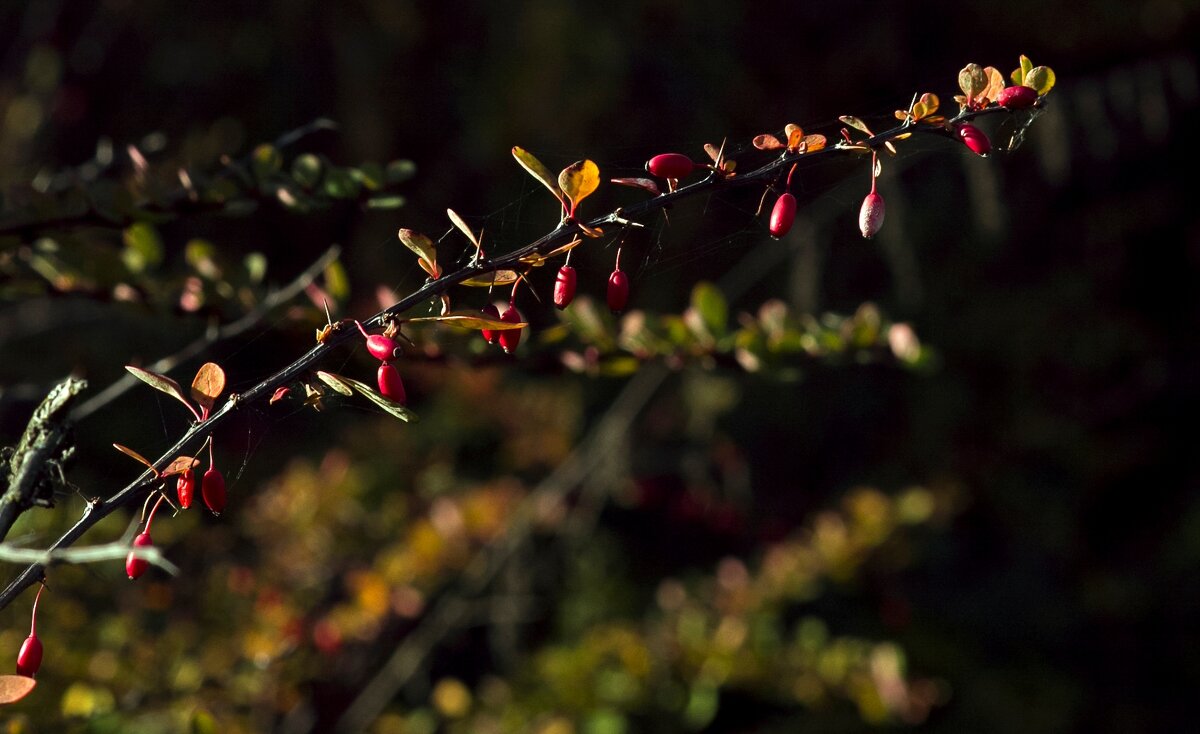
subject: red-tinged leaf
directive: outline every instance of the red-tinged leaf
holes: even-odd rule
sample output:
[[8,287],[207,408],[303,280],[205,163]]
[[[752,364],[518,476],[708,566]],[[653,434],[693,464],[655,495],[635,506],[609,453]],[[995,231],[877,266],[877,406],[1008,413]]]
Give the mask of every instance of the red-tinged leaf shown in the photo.
[[564,194],[570,202],[570,208],[573,213],[581,201],[591,194],[598,188],[600,181],[600,173],[596,164],[590,160],[582,160],[572,164],[561,171],[558,178],[558,183]]
[[316,376],[323,382],[337,392],[345,396],[352,396],[353,390],[342,376],[323,371],[317,371]]
[[797,125],[789,123],[785,128],[785,132],[787,136],[787,148],[794,151],[798,149],[804,139],[804,134],[802,128]]
[[657,184],[653,179],[632,177],[634,178],[614,178],[609,180],[614,184],[644,189],[657,196],[660,192]]
[[417,255],[419,264],[430,276],[435,278],[440,277],[440,269],[437,265],[436,258],[436,247],[430,238],[414,230],[403,228],[398,231],[398,237],[403,244]]
[[495,330],[518,329],[529,325],[524,322],[512,322],[486,316],[481,312],[454,312],[440,316],[422,317],[407,319],[408,323],[426,322],[439,322],[468,329],[479,330]]
[[860,131],[870,136],[873,135],[867,125],[858,118],[854,116],[845,115],[838,118],[844,124]]
[[152,472],[157,476],[160,474],[156,470],[151,462],[133,449],[117,443],[112,443],[114,448],[146,466]]
[[36,680],[32,677],[17,675],[0,675],[0,705],[9,704],[19,701],[31,693],[37,685]]
[[752,141],[752,145],[759,150],[777,150],[784,147],[780,140],[773,135],[769,134],[761,134],[754,137]]
[[478,287],[487,287],[508,285],[514,283],[520,277],[517,272],[509,270],[500,270],[463,280],[460,284],[465,286]]
[[1006,83],[1002,73],[994,67],[989,66],[983,69],[988,81],[986,88],[979,94],[979,100],[984,103],[995,101],[1006,86]]
[[164,375],[132,366],[126,365],[126,370],[136,377],[154,388],[175,398],[185,405],[199,421],[199,415],[188,401],[180,385],[172,379]]
[[276,389],[269,401],[269,405],[272,405],[284,399],[290,394],[291,388],[284,386]]
[[566,205],[563,197],[563,193],[551,172],[535,156],[519,146],[514,146],[511,152],[519,164],[536,179],[540,182],[562,203]]
[[388,398],[364,383],[350,378],[340,377],[344,382],[352,386],[354,390],[366,397],[388,413],[405,422],[417,422],[417,415],[399,403]]
[[805,136],[803,140],[805,151],[811,153],[822,149],[826,147],[827,141],[824,135],[818,134],[810,134]]
[[202,365],[195,377],[191,387],[192,398],[208,412],[211,410],[216,400],[224,390],[226,382],[226,377],[222,368],[215,363],[209,362]]
[[460,216],[453,210],[448,208],[446,212],[453,225],[460,230],[478,250],[480,247],[480,240]]
[[178,456],[162,471],[161,476],[165,478],[171,476],[185,473],[199,464],[199,462],[196,458],[188,456]]

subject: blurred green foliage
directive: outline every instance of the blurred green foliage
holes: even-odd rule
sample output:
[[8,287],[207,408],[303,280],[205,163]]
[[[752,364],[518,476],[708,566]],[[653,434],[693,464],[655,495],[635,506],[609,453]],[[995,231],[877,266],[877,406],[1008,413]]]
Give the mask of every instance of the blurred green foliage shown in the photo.
[[[377,732],[860,731],[869,726],[951,732],[1166,732],[1191,726],[1200,515],[1187,421],[1197,405],[1196,272],[1200,233],[1185,174],[1194,167],[1198,81],[1193,2],[1094,3],[1085,22],[1048,3],[906,5],[679,2],[449,6],[402,2],[211,4],[46,1],[0,5],[0,434],[9,445],[50,383],[73,369],[104,387],[130,362],[155,360],[244,315],[337,242],[347,255],[298,303],[269,314],[259,329],[209,351],[242,390],[308,348],[327,301],[337,317],[364,315],[425,279],[394,233],[402,225],[439,236],[452,205],[497,253],[542,233],[558,219],[553,203],[510,160],[511,145],[535,147],[552,168],[589,156],[606,176],[635,176],[649,155],[728,139],[739,155],[751,135],[793,120],[814,131],[843,112],[883,119],[927,89],[948,98],[966,61],[1008,68],[1022,51],[1059,73],[1050,108],[1015,154],[986,162],[934,144],[883,162],[888,220],[876,241],[860,242],[853,221],[867,171],[832,163],[802,177],[793,239],[770,243],[756,218],[757,194],[683,203],[623,246],[635,310],[616,321],[583,299],[559,321],[546,302],[521,301],[534,332],[513,366],[473,335],[422,327],[401,367],[421,423],[405,426],[356,399],[330,399],[321,415],[289,403],[254,407],[216,442],[217,459],[230,481],[230,509],[215,521],[196,510],[156,520],[155,539],[184,573],[127,582],[119,565],[54,568],[38,621],[47,654],[35,693],[0,714],[7,731],[330,731],[397,653],[405,676],[366,727]],[[143,389],[81,422],[71,479],[85,496],[110,493],[135,470],[108,446],[115,440],[152,455],[186,427],[183,411]],[[671,372],[618,436],[590,438],[636,381],[664,364]],[[9,539],[37,547],[70,526],[84,503],[65,494],[57,511],[28,513]],[[615,253],[602,245],[573,253],[582,293],[598,296]],[[578,446],[603,453],[598,469],[551,492],[541,491]],[[0,652],[21,645],[31,594],[3,611]],[[365,379],[370,361],[357,351],[329,369]],[[119,538],[128,518],[110,517],[87,542]],[[289,139],[285,132],[327,118],[340,126]],[[461,243],[438,247],[444,266],[471,254]],[[620,203],[604,185],[582,208]],[[532,285],[547,295],[554,268],[542,268]],[[455,297],[478,308],[483,293]]]

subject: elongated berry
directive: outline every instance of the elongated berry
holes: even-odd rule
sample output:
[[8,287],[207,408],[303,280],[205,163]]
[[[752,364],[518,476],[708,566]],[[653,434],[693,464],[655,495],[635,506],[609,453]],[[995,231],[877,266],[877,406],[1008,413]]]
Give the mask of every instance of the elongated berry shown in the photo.
[[577,276],[575,268],[567,265],[563,265],[558,272],[553,293],[553,300],[556,307],[560,309],[566,308],[573,300],[575,296],[577,280]]
[[676,179],[683,178],[691,174],[695,166],[692,160],[683,154],[673,153],[666,153],[652,157],[646,166],[648,171],[652,174],[663,178]]
[[623,311],[628,301],[630,288],[628,276],[625,272],[616,268],[611,274],[608,283],[606,295],[607,305],[612,312],[617,313]]
[[991,150],[991,146],[990,141],[986,134],[978,128],[968,123],[965,123],[957,128],[956,133],[965,145],[973,152],[981,156],[985,156],[989,154]]
[[195,482],[195,476],[193,470],[188,470],[179,476],[177,483],[177,490],[178,500],[181,508],[186,509],[190,507],[194,496]]
[[377,382],[380,393],[397,403],[406,404],[406,392],[399,373],[393,365],[385,362],[377,370]]
[[[510,354],[515,351],[522,337],[523,328],[499,330],[499,340],[502,347],[506,354]],[[515,306],[510,305],[501,316],[501,320],[510,323],[521,323],[521,318]]]
[[793,223],[796,211],[796,201],[794,196],[787,191],[777,199],[772,211],[769,224],[769,230],[771,235],[776,238],[783,237],[790,229]]
[[864,238],[870,239],[881,229],[885,214],[885,204],[882,196],[873,191],[864,198],[859,215],[859,227]]
[[380,334],[376,334],[368,336],[366,342],[368,352],[377,359],[385,362],[396,358],[401,352],[400,348],[396,341]]
[[[145,559],[139,558],[132,551],[127,555],[126,566],[127,576],[132,580],[139,578],[147,570],[149,563]],[[132,543],[135,548],[148,547],[153,545],[149,531],[145,531],[137,535]]]
[[[492,303],[488,303],[483,307],[482,312],[485,316],[495,319],[500,319],[500,314],[499,309]],[[499,333],[499,330],[489,329],[481,329],[482,335],[489,344],[495,343]]]
[[998,105],[1007,109],[1024,109],[1030,107],[1035,104],[1038,98],[1038,94],[1033,88],[1022,85],[1018,85],[1005,88],[997,95],[996,101]]
[[215,515],[219,515],[225,507],[227,495],[225,480],[221,472],[214,467],[210,467],[203,476],[201,490],[204,503]]
[[45,587],[43,586],[39,588],[34,602],[31,617],[31,633],[23,642],[18,653],[16,665],[16,675],[31,677],[35,676],[40,667],[43,656],[43,646],[36,633],[36,621],[37,609],[41,594]]

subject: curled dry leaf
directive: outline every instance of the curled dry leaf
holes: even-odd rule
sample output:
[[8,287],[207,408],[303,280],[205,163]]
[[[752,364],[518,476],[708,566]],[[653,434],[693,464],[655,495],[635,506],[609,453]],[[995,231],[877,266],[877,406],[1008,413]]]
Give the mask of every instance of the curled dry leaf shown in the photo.
[[477,250],[481,248],[480,240],[460,216],[453,210],[448,208],[446,212],[453,225],[461,231],[476,248]]
[[490,318],[482,313],[470,312],[459,312],[438,316],[407,319],[409,323],[426,322],[439,322],[468,329],[479,330],[497,330],[518,329],[529,325],[524,322],[513,323],[496,318]]
[[630,177],[626,178],[613,178],[609,180],[614,184],[644,189],[657,196],[660,192],[657,183],[652,179],[636,177]]
[[460,285],[476,287],[487,287],[509,285],[517,281],[520,277],[517,272],[510,270],[498,270],[493,272],[463,280]]
[[161,477],[167,477],[175,475],[183,474],[198,465],[199,461],[193,457],[181,455],[173,460],[161,473]]
[[186,406],[199,421],[201,417],[188,401],[180,385],[175,381],[167,376],[137,367],[126,365],[125,369],[134,376],[152,387],[173,397]]
[[139,453],[132,449],[123,445],[116,443],[112,443],[114,448],[146,466],[155,476],[159,476],[159,472],[155,468],[151,462]]
[[761,134],[754,137],[751,144],[757,149],[762,150],[777,150],[784,147],[780,140],[773,135],[769,134]]
[[331,373],[323,371],[317,371],[317,377],[323,382],[337,392],[345,396],[352,396],[353,391],[349,384],[341,376]]
[[431,277],[436,278],[442,275],[436,261],[436,247],[430,238],[414,230],[403,228],[398,231],[398,236],[401,242],[418,256],[418,263]]

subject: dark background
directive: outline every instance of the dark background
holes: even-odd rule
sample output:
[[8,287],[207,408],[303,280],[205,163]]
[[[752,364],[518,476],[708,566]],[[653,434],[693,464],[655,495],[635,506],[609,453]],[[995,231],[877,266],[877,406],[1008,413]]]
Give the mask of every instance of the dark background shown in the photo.
[[[1193,2],[963,3],[530,2],[493,4],[360,2],[205,3],[48,1],[0,4],[0,183],[10,186],[89,160],[102,137],[122,146],[161,131],[166,156],[205,162],[217,151],[237,153],[319,116],[336,120],[341,132],[316,138],[316,149],[341,162],[411,158],[419,170],[400,212],[290,217],[272,210],[242,221],[181,222],[163,229],[168,245],[200,235],[265,252],[280,281],[297,272],[332,242],[343,243],[355,296],[350,313],[371,314],[375,285],[416,284],[416,274],[393,240],[397,225],[441,233],[447,205],[485,227],[495,248],[515,247],[553,222],[553,204],[513,163],[507,150],[516,143],[536,152],[553,169],[586,155],[607,175],[631,175],[653,153],[750,138],[791,121],[834,136],[839,113],[885,119],[916,91],[935,90],[949,108],[957,71],[969,60],[1009,71],[1021,53],[1056,69],[1059,81],[1024,147],[983,162],[948,144],[920,143],[888,162],[879,185],[889,206],[886,229],[874,244],[858,239],[852,221],[867,180],[862,166],[831,164],[809,173],[797,192],[813,239],[750,286],[734,307],[750,309],[773,295],[810,310],[850,311],[868,299],[913,328],[940,355],[936,369],[922,375],[864,366],[815,369],[799,385],[737,375],[740,403],[720,420],[752,468],[748,523],[773,514],[794,523],[856,483],[897,489],[915,482],[957,487],[961,509],[951,524],[930,537],[918,562],[851,597],[900,596],[909,611],[904,624],[880,626],[878,614],[857,619],[835,598],[823,612],[836,629],[899,641],[912,671],[944,681],[950,694],[921,727],[929,731],[1161,732],[1190,730],[1195,718],[1200,513],[1193,427],[1200,380],[1195,279],[1200,239],[1191,187],[1200,83],[1194,50],[1200,8]],[[75,368],[102,386],[132,354],[153,358],[192,338],[204,325],[64,297],[3,302],[0,323],[4,443],[13,441],[30,403],[56,377]],[[668,231],[632,245],[635,306],[680,311],[694,281],[719,278],[753,248],[772,246],[752,219],[757,201],[732,196],[715,201],[711,216],[683,206]],[[338,442],[286,423],[273,429],[246,468],[245,487],[279,470],[290,445],[299,453]],[[288,360],[293,343],[267,335],[216,355],[246,385]],[[709,566],[723,551],[753,555],[757,541],[739,537],[722,548],[683,550],[675,566]],[[129,467],[97,458],[77,481],[101,488],[121,485]],[[612,252],[580,253],[582,289],[597,293]],[[599,413],[620,385],[583,380],[583,421]],[[117,439],[87,424],[80,429],[84,457]],[[108,427],[137,431],[128,405],[110,414]],[[753,731],[750,717],[717,720],[713,730]],[[6,627],[22,627],[26,607],[6,611]],[[156,409],[148,435],[167,441]]]

